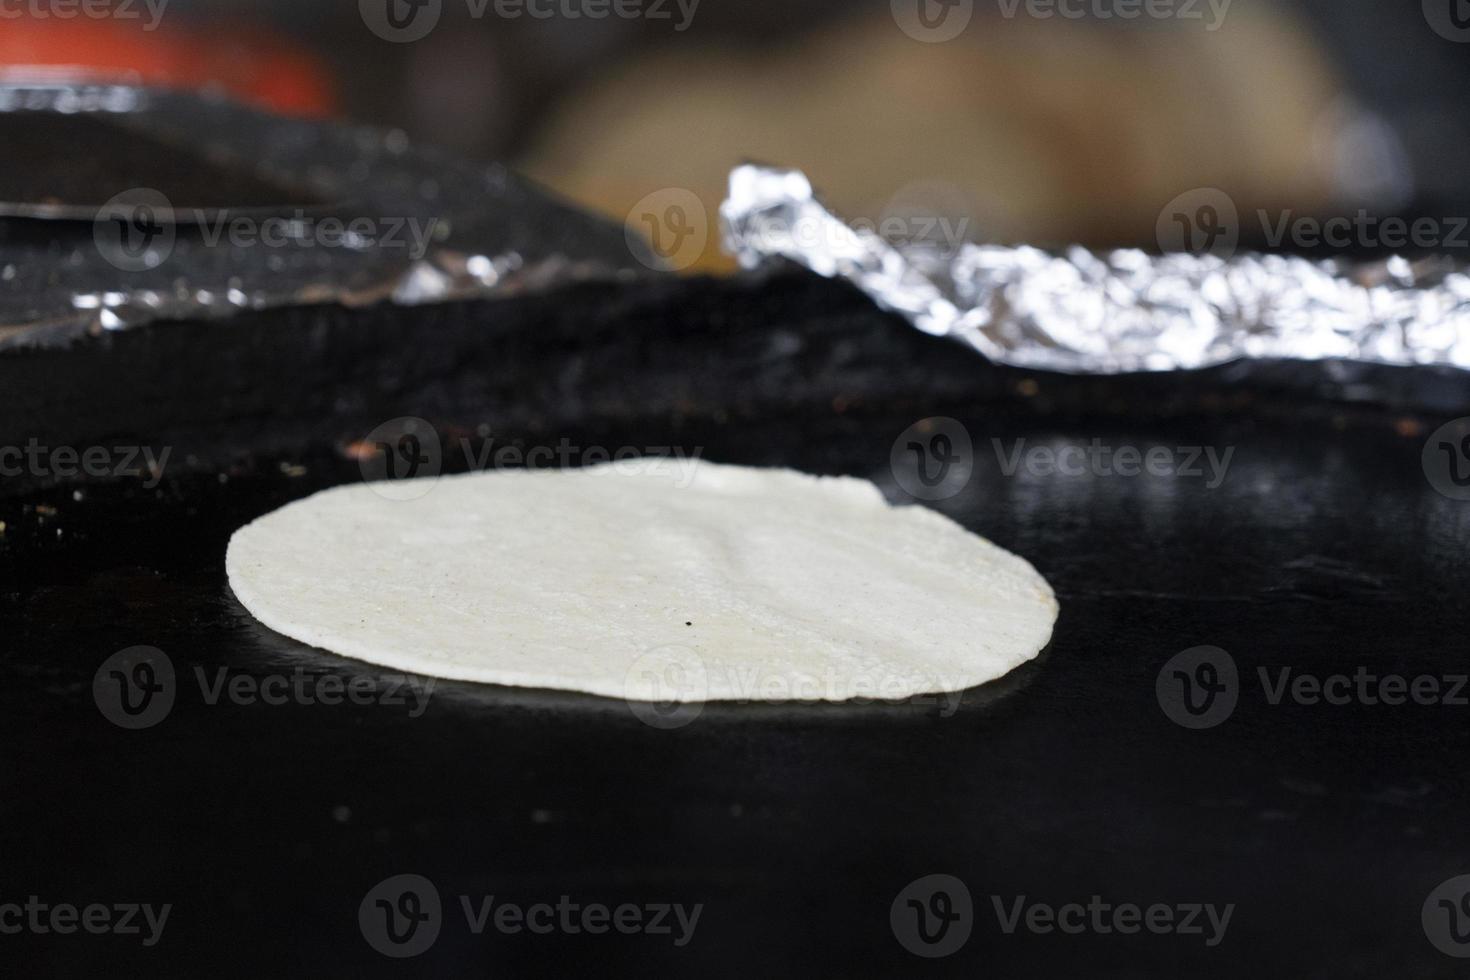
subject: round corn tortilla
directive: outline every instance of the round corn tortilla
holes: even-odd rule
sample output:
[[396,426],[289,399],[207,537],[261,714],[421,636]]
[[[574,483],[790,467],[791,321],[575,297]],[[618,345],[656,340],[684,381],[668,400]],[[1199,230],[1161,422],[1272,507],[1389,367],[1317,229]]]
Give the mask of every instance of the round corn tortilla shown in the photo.
[[440,478],[405,495],[402,482],[344,485],[286,505],[235,532],[225,562],[231,588],[250,613],[271,629],[313,646],[388,668],[445,678],[661,702],[898,700],[921,694],[958,691],[993,680],[1035,656],[1047,644],[1058,611],[1053,591],[1030,564],[922,505],[891,506],[870,481],[681,460],[612,463],[581,469],[492,471]]

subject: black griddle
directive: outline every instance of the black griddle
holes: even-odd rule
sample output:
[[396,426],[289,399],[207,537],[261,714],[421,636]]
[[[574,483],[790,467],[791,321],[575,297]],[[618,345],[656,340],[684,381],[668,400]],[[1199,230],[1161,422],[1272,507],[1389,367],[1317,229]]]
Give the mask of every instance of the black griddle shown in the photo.
[[[1436,493],[1420,468],[1424,438],[1444,419],[1238,384],[1225,373],[1093,380],[1006,371],[878,313],[848,288],[798,277],[586,286],[543,299],[439,305],[405,317],[387,309],[287,311],[230,324],[162,323],[74,348],[0,359],[18,428],[81,441],[135,436],[176,446],[180,460],[152,490],[140,478],[30,486],[4,497],[1,723],[4,734],[1,899],[25,892],[58,901],[170,901],[175,907],[157,948],[118,936],[4,936],[3,953],[20,974],[199,975],[831,975],[1451,977],[1462,967],[1428,943],[1419,916],[1431,889],[1470,867],[1464,841],[1466,707],[1269,705],[1252,678],[1258,668],[1443,674],[1464,671],[1467,506]],[[708,706],[691,725],[660,731],[616,700],[440,682],[420,718],[392,706],[206,704],[192,674],[375,676],[375,669],[308,648],[254,623],[225,585],[222,550],[236,526],[314,490],[362,478],[346,447],[383,419],[420,415],[444,434],[516,442],[701,447],[708,459],[868,477],[901,500],[888,459],[894,438],[917,419],[945,414],[965,423],[978,448],[971,486],[935,507],[1034,562],[1055,586],[1062,606],[1052,646],[1032,665],[967,694],[953,715],[938,704]],[[1224,943],[1207,949],[1199,937],[1003,934],[989,895],[1061,903],[1099,895],[1114,901],[1236,904]],[[456,896],[553,903],[565,893],[582,902],[705,903],[692,943],[651,936],[471,935]],[[1225,483],[1145,477],[1004,477],[988,447],[990,437],[1056,446],[1089,443],[1236,446]],[[374,953],[358,927],[358,903],[379,880],[408,872],[434,881],[448,917],[434,947],[410,961]],[[1158,671],[1177,652],[1203,643],[1229,650],[1248,682],[1229,721],[1197,732],[1172,723],[1154,694]],[[911,956],[890,931],[890,904],[910,881],[937,872],[966,881],[978,915],[968,944],[943,960]],[[121,730],[97,709],[92,677],[111,653],[140,643],[165,650],[182,679],[169,716],[147,730]],[[94,408],[46,416],[41,405],[85,392]],[[241,388],[217,391],[211,372],[228,362]],[[242,379],[276,377],[270,399]]]

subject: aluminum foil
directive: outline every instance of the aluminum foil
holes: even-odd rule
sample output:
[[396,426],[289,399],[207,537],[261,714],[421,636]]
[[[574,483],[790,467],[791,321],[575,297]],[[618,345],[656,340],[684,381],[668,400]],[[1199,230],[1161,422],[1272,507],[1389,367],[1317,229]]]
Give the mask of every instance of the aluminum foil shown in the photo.
[[1444,258],[1412,261],[1398,257],[1366,265],[1279,255],[1150,254],[1130,249],[1099,253],[1078,246],[1061,251],[967,243],[947,252],[922,246],[897,247],[870,230],[850,227],[821,204],[806,176],[797,171],[748,164],[732,171],[728,197],[721,207],[724,246],[746,269],[788,259],[822,276],[850,281],[883,308],[898,313],[924,332],[959,338],[996,363],[1062,372],[1103,374],[1204,368],[1242,359],[1358,362],[1381,365],[1440,365],[1470,370],[1470,276],[1463,265]]
[[[588,279],[633,279],[650,271],[635,255],[622,227],[565,205],[498,165],[473,165],[411,143],[402,132],[278,117],[217,98],[115,85],[0,85],[0,131],[38,118],[64,135],[67,120],[85,116],[102,125],[88,136],[105,144],[116,130],[117,159],[88,160],[74,152],[45,168],[21,159],[7,184],[23,200],[0,200],[0,213],[9,219],[0,230],[0,347],[55,343],[162,319],[212,319],[281,306],[332,303],[353,306],[385,302],[407,305],[516,294]],[[166,255],[147,267],[122,268],[97,242],[98,202],[142,187],[166,192],[170,178],[188,183],[202,161],[291,191],[290,200],[231,207],[235,185],[191,190],[217,202],[206,209],[167,196],[173,209],[155,216],[168,230]],[[241,247],[220,234],[223,224],[240,217],[260,227],[268,216],[284,220],[284,241]],[[375,240],[345,236],[331,247],[302,230],[328,217],[347,222],[364,217],[382,231]],[[145,137],[157,152],[129,152],[129,135]],[[423,231],[426,248],[406,248],[408,226]],[[394,228],[400,229],[392,248],[385,243]],[[47,143],[65,150],[65,135]]]

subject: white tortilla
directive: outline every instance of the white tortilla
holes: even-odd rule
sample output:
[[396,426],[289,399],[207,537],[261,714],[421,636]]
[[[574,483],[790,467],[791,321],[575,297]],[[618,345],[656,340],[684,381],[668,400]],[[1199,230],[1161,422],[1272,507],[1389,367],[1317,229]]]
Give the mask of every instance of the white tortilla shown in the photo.
[[452,679],[583,692],[638,701],[899,699],[925,693],[959,691],[997,678],[1035,656],[1048,642],[1058,609],[1052,590],[1031,565],[922,505],[890,506],[869,481],[680,460],[614,463],[580,470],[504,470],[448,477],[404,495],[404,484],[349,484],[294,502],[235,532],[225,559],[230,586],[248,611],[273,630],[326,650],[393,669]]

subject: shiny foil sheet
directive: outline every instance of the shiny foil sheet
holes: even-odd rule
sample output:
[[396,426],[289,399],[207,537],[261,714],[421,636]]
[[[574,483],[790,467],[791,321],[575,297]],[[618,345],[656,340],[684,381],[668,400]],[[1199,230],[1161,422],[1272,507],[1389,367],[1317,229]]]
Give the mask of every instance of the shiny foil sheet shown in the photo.
[[843,278],[926,333],[959,338],[996,363],[1062,372],[1106,374],[1203,368],[1243,360],[1338,361],[1390,366],[1435,365],[1470,369],[1470,278],[1463,264],[1440,258],[1415,261],[1397,258],[1365,265],[1278,255],[1149,254],[1132,248],[1100,253],[1079,247],[1059,251],[966,243],[954,249],[891,245],[874,231],[850,227],[821,204],[807,178],[798,171],[747,164],[734,170],[721,214],[725,247],[746,269],[785,259],[826,277]]
[[[563,204],[500,165],[475,165],[414,144],[401,132],[276,116],[211,96],[113,85],[0,83],[0,157],[5,157],[0,190],[0,348],[58,344],[162,320],[224,320],[243,312],[303,305],[423,304],[543,291],[580,280],[636,279],[650,270],[633,252],[622,227]],[[123,236],[145,218],[158,259],[133,267],[106,248],[110,221]],[[107,202],[116,193],[144,196],[148,211]],[[371,229],[326,237],[326,228]],[[228,231],[239,225],[249,238]]]

